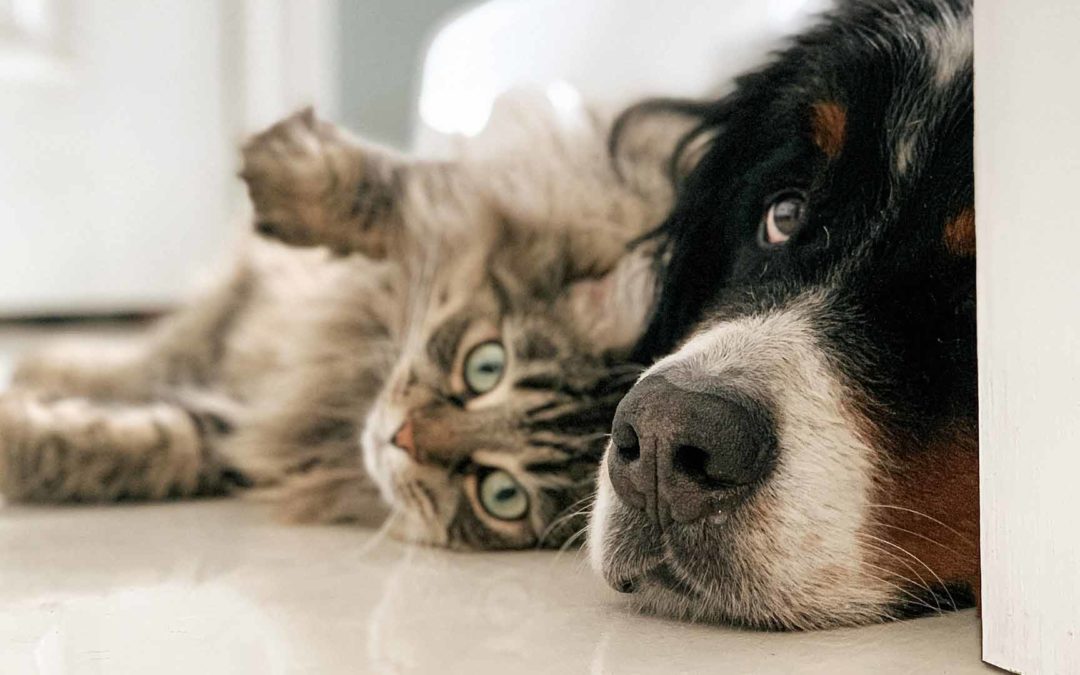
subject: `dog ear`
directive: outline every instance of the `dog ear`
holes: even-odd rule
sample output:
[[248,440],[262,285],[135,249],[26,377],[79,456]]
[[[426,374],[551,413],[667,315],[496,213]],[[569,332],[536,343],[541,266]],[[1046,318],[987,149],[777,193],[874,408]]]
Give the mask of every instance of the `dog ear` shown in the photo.
[[360,141],[343,129],[317,118],[310,107],[288,117],[255,136],[242,147],[243,167],[239,175],[246,183],[255,213],[255,228],[262,234],[296,246],[326,246],[339,253],[358,252],[378,260],[389,255],[402,231],[400,209],[402,177],[411,167],[410,161],[388,149]]

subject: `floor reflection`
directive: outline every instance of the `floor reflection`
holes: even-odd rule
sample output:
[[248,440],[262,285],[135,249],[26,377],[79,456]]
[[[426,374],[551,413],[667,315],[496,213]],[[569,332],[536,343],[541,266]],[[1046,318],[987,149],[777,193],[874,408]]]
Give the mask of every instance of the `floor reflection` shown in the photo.
[[580,552],[463,554],[404,546],[356,528],[287,527],[274,524],[267,511],[231,501],[104,509],[0,509],[0,673],[413,673],[590,673],[795,672],[979,672],[977,623],[971,613],[852,631],[770,634],[683,624],[635,614],[589,572]]

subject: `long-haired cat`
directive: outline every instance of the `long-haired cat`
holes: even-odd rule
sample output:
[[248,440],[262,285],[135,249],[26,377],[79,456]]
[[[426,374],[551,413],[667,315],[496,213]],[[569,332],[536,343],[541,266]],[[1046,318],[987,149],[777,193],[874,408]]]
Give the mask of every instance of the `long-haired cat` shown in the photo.
[[661,219],[673,196],[661,167],[678,124],[626,135],[615,166],[607,153],[605,118],[585,110],[566,111],[520,96],[498,104],[488,129],[449,161],[419,161],[362,142],[304,110],[257,136],[244,148],[243,176],[254,206],[256,230],[294,246],[255,239],[245,249],[228,281],[130,345],[76,343],[51,347],[20,364],[11,390],[0,396],[0,490],[8,499],[41,502],[158,499],[221,493],[238,486],[269,487],[290,520],[375,522],[391,510],[395,532],[404,539],[459,548],[507,548],[559,544],[578,528],[616,404],[639,370],[623,360],[643,328],[652,301],[651,250],[627,246]]

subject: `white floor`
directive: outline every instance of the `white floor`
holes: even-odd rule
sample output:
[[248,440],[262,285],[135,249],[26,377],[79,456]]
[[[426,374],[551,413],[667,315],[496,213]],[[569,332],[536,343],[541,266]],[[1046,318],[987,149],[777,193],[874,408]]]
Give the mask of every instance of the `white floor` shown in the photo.
[[[771,634],[681,624],[634,614],[589,571],[580,552],[461,554],[406,547],[361,529],[279,526],[259,503],[225,500],[140,506],[47,508],[0,506],[0,673],[147,673],[469,673],[803,673],[971,673],[991,670],[980,663],[978,620],[972,612],[854,630]],[[16,331],[0,328],[0,360],[37,339],[33,331]]]

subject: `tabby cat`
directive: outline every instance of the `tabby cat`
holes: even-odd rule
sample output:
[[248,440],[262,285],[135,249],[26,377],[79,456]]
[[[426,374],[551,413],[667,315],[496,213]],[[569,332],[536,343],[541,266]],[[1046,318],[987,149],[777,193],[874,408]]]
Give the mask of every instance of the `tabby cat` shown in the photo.
[[363,142],[305,110],[278,123],[245,145],[242,175],[254,205],[256,231],[227,282],[130,345],[76,343],[48,348],[19,365],[10,391],[0,395],[0,490],[9,500],[37,502],[143,500],[218,494],[239,487],[265,488],[292,521],[376,523],[390,511],[394,534],[408,540],[463,549],[515,548],[559,544],[584,523],[577,505],[589,495],[614,407],[639,370],[622,359],[641,331],[651,302],[651,250],[627,246],[661,219],[672,197],[662,163],[678,126],[625,134],[617,171],[607,153],[607,118],[587,110],[567,110],[521,95],[499,102],[487,130],[446,161],[418,161]]

